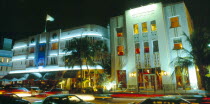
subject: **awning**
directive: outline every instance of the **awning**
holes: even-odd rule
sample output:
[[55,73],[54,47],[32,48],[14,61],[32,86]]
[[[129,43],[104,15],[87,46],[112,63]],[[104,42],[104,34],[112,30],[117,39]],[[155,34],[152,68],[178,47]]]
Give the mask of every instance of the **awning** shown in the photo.
[[48,72],[42,77],[45,79],[52,79],[52,80],[56,79],[56,74],[58,73],[54,72]]
[[19,81],[26,80],[26,78],[27,78],[29,74],[9,74],[0,79],[0,81]]
[[64,73],[63,78],[76,78],[78,70],[71,70],[67,71]]
[[29,73],[29,77],[28,75],[27,80],[29,79],[33,79],[36,80],[42,78],[42,77],[41,73]]

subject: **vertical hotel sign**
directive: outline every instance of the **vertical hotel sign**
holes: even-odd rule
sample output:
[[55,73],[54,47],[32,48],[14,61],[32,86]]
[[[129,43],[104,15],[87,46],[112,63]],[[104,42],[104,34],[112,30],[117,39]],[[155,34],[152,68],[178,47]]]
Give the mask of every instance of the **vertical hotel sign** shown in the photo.
[[46,43],[43,43],[39,44],[38,50],[39,48],[38,53],[38,63],[37,61],[38,67],[41,66],[45,66],[45,55],[46,47]]

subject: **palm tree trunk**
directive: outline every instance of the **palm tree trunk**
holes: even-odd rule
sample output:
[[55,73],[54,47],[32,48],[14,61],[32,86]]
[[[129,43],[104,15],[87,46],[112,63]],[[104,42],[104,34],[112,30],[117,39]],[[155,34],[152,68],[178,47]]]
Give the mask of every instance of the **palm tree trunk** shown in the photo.
[[205,76],[206,72],[206,68],[204,66],[200,65],[197,67],[199,68],[199,72],[201,80],[201,87],[203,88],[200,88],[205,90],[206,88],[206,84],[207,84],[205,79],[206,77]]

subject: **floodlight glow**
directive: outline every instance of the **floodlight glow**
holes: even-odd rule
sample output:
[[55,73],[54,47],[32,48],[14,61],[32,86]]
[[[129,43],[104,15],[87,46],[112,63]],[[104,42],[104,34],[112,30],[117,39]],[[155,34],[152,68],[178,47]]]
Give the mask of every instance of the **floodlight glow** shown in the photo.
[[209,42],[208,47],[210,47],[210,43]]
[[156,4],[152,4],[150,5],[142,6],[138,8],[136,8],[129,10],[129,12],[131,15],[132,16],[143,16],[143,14],[151,12],[155,10],[156,10],[158,5]]

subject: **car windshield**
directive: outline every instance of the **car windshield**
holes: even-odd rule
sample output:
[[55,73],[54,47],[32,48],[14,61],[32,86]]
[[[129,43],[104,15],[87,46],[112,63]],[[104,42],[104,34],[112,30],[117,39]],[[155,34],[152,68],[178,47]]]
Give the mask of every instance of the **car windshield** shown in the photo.
[[72,103],[76,103],[81,102],[83,101],[76,96],[68,96],[68,98],[71,104]]

